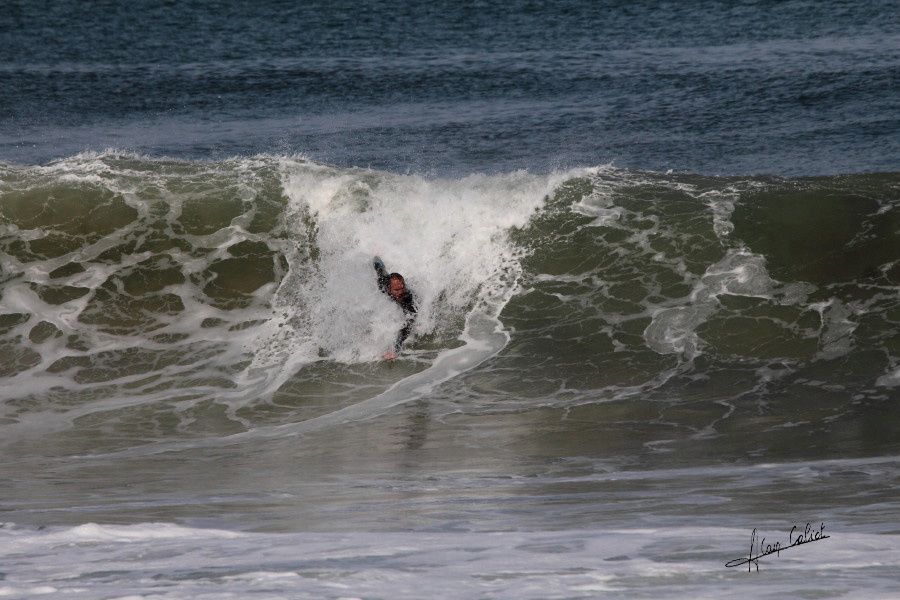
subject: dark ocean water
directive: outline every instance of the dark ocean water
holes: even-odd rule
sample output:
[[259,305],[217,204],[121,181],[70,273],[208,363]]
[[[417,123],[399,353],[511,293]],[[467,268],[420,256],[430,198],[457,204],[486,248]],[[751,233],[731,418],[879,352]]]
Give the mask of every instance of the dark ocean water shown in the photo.
[[407,3],[191,2],[6,3],[0,14],[0,159],[29,164],[107,147],[187,158],[216,158],[265,152],[300,153],[329,164],[454,174],[527,168],[540,170],[611,163],[622,167],[724,174],[810,175],[895,170],[900,148],[900,103],[897,92],[900,52],[896,1],[612,2]]
[[[423,598],[654,598],[780,596],[896,599],[900,564],[900,128],[900,37],[897,2],[364,3],[4,3],[0,22],[0,596],[87,598]],[[375,254],[404,275],[417,296],[418,319],[399,361],[381,361],[404,317],[378,289],[370,262]],[[831,536],[736,569],[724,567],[762,537],[787,545],[806,524]]]

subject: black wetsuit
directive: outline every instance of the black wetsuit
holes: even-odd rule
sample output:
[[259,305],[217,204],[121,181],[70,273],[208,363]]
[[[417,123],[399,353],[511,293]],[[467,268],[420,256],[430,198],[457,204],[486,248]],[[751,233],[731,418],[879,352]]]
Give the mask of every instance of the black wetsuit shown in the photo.
[[[391,298],[402,308],[406,322],[404,326],[398,333],[397,339],[394,344],[394,352],[399,353],[401,346],[410,333],[417,315],[417,310],[413,294],[407,288],[404,294],[400,299]],[[372,262],[377,274],[379,290],[390,296],[389,291],[390,275],[386,270],[382,261],[377,256]]]

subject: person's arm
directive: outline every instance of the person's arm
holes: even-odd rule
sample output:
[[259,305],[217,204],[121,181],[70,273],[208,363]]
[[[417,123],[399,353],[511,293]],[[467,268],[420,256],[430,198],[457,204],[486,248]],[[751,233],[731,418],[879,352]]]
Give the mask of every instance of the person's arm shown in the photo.
[[394,354],[399,354],[401,349],[402,345],[409,335],[415,320],[414,317],[408,320],[404,326],[398,333],[398,335],[393,347]]
[[380,291],[385,292],[387,289],[389,282],[389,275],[386,270],[383,261],[376,255],[373,260],[373,266],[377,274],[377,283]]
[[405,325],[398,333],[394,346],[394,352],[399,353],[403,343],[410,334],[417,316],[417,309],[414,298],[410,292],[403,300],[401,304],[406,321]]
[[384,358],[387,360],[392,360],[396,359],[400,352],[405,339],[410,335],[415,319],[415,314],[410,317],[408,315],[406,324],[399,332],[392,349],[384,354]]

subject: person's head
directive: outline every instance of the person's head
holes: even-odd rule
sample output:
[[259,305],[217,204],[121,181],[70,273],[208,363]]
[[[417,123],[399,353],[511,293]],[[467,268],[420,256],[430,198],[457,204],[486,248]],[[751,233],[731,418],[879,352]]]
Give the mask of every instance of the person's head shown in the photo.
[[389,277],[388,292],[392,299],[398,300],[404,296],[406,290],[404,278],[398,273],[391,273]]

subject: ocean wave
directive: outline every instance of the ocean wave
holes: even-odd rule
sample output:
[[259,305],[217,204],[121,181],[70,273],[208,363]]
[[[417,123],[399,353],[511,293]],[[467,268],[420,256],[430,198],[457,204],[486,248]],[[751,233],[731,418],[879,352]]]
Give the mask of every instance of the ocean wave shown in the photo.
[[[376,397],[412,374],[434,368],[454,347],[478,347],[472,322],[488,341],[492,328],[505,336],[463,367],[464,360],[436,375],[427,397],[451,410],[518,410],[532,402],[567,406],[649,396],[703,395],[724,399],[802,395],[827,389],[856,400],[889,396],[900,361],[894,341],[900,307],[899,173],[808,178],[712,177],[594,167],[544,175],[523,172],[444,179],[321,165],[297,156],[264,155],[220,161],[184,161],[110,152],[86,153],[42,166],[0,165],[0,377],[4,407],[1,422],[8,431],[95,429],[113,430],[92,451],[131,446],[133,430],[144,440],[225,436],[320,417]],[[377,291],[369,262],[375,253],[406,276],[421,305],[412,345],[394,370],[377,361],[403,320],[397,309]],[[383,410],[403,399],[392,396],[379,405]]]

